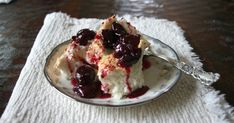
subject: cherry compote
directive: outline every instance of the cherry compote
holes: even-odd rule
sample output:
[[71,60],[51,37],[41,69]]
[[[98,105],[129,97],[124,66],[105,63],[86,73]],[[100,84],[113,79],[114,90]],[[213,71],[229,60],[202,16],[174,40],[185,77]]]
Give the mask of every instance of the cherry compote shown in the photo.
[[73,90],[74,90],[74,92],[78,94],[80,96],[84,98],[92,98],[96,97],[96,96],[98,92],[100,87],[99,86],[95,79],[96,75],[95,70],[91,67],[87,65],[82,65],[84,66],[81,66],[77,69],[75,77],[77,81],[77,83]]
[[104,29],[103,31],[102,29],[103,43],[104,47],[108,49],[114,49],[115,46],[118,39],[118,37],[116,36],[114,31],[110,29]]
[[141,56],[141,52],[142,54],[141,48],[138,48],[138,47],[140,40],[140,35],[132,35],[128,33],[127,32],[122,25],[116,22],[113,22],[111,28],[112,29],[106,29],[102,30],[103,42],[104,47],[109,49],[113,49],[114,53],[114,57],[119,59],[118,64],[122,67],[129,67],[136,63],[139,59]]
[[77,35],[72,37],[73,41],[74,41],[79,44],[85,46],[88,44],[88,41],[94,39],[96,34],[94,31],[87,29],[84,29],[80,30],[77,34]]

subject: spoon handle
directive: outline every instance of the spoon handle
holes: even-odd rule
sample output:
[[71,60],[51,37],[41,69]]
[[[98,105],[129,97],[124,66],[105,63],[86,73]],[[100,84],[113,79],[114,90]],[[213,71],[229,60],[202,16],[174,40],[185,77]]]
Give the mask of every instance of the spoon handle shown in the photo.
[[152,52],[149,47],[145,49],[144,55],[149,55],[155,57],[157,57],[164,60],[165,61],[169,63],[173,66],[185,73],[192,76],[196,79],[201,81],[201,83],[208,86],[215,82],[219,79],[220,75],[217,73],[207,72],[203,70],[200,68],[198,68],[194,66],[189,65],[183,62],[172,59],[167,57],[167,58],[164,56],[157,55]]
[[187,64],[183,62],[176,62],[172,64],[174,66],[182,71],[187,74],[192,76],[196,79],[201,81],[201,83],[208,86],[215,82],[219,79],[220,75],[217,73],[207,72],[201,69]]

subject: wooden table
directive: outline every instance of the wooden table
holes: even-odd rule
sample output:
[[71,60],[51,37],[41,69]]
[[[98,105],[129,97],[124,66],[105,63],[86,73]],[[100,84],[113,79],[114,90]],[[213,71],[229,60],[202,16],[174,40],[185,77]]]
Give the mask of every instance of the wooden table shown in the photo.
[[78,18],[105,18],[114,13],[119,15],[128,14],[138,16],[142,16],[164,18],[177,22],[179,26],[181,26],[185,32],[186,37],[204,64],[205,70],[221,73],[221,79],[216,83],[212,85],[226,95],[227,101],[232,105],[234,105],[234,100],[233,96],[234,92],[234,17],[234,0],[153,0],[136,0],[132,1],[124,0],[61,0],[15,0],[9,4],[1,4],[0,7],[0,114],[2,114],[17,80],[21,70],[24,65],[31,48],[34,42],[35,38],[43,23],[44,18],[46,14],[56,11],[61,11]]

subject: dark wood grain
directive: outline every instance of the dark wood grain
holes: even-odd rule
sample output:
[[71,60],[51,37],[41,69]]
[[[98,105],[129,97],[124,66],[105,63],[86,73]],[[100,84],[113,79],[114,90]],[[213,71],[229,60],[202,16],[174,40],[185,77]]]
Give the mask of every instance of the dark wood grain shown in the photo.
[[126,14],[130,14],[136,16],[142,16],[164,18],[175,21],[185,30],[185,34],[187,39],[201,59],[204,64],[204,68],[208,71],[213,71],[221,74],[221,79],[216,83],[213,86],[224,94],[226,94],[227,101],[232,105],[234,105],[234,100],[233,96],[234,90],[234,29],[234,0],[156,0],[137,0],[133,1],[123,0],[62,0],[15,0],[9,4],[1,4],[0,7],[0,113],[1,115],[8,101],[21,70],[24,65],[31,48],[34,42],[35,38],[43,23],[45,15],[51,12],[60,11],[67,13],[73,17],[82,18],[84,17],[89,18],[105,18],[114,13],[121,15]]

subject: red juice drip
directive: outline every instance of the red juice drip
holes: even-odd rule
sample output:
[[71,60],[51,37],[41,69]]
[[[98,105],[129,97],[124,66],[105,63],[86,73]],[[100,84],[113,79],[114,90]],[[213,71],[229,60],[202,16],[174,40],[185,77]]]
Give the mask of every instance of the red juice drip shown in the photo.
[[71,81],[72,85],[76,87],[78,83],[78,80],[74,78],[72,78]]
[[142,67],[143,65],[142,70],[143,70],[147,69],[151,67],[151,63],[150,62],[147,58],[148,57],[143,57],[143,60]]
[[130,85],[129,80],[131,69],[130,67],[127,67],[125,68],[126,72],[126,81],[125,79],[129,92],[132,92],[132,89]]
[[98,96],[96,97],[98,98],[105,99],[106,98],[110,98],[111,96],[111,94],[103,93],[103,92]]
[[135,98],[140,96],[146,93],[149,89],[149,87],[147,86],[142,86],[142,87],[135,90],[126,96],[129,98]]
[[96,97],[97,98],[105,99],[106,98],[110,98],[111,96],[111,94],[105,93],[101,90],[101,83],[100,80],[97,84],[98,93]]
[[105,78],[107,75],[108,70],[107,69],[103,69],[101,74],[101,78]]
[[101,77],[103,78],[106,77],[109,71],[112,71],[116,68],[114,66],[110,65],[106,65],[104,69],[102,69]]
[[91,62],[97,64],[99,62],[100,58],[97,58],[94,54],[91,58]]
[[95,39],[101,39],[101,35],[98,35],[98,33],[95,37]]

